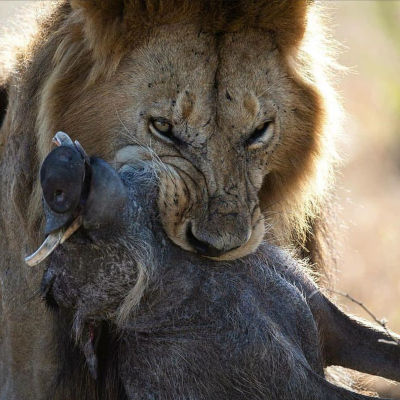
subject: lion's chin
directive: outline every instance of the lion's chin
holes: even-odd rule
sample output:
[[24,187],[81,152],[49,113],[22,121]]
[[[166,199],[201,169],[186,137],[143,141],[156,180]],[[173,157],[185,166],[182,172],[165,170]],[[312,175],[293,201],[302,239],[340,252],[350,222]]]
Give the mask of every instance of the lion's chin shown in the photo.
[[263,219],[260,219],[254,227],[252,231],[251,235],[248,241],[244,245],[225,253],[218,257],[210,257],[210,258],[221,261],[233,260],[241,258],[246,256],[254,252],[258,248],[262,241],[265,233],[265,228]]
[[[254,252],[260,245],[264,237],[265,231],[265,227],[263,218],[259,218],[253,228],[250,236],[248,240],[244,245],[217,256],[208,256],[202,255],[203,257],[219,261],[225,261],[238,259],[246,256]],[[175,231],[170,230],[168,226],[163,226],[166,232],[171,241],[181,248],[192,253],[198,253],[188,242],[186,233],[188,228],[189,222],[181,224]]]

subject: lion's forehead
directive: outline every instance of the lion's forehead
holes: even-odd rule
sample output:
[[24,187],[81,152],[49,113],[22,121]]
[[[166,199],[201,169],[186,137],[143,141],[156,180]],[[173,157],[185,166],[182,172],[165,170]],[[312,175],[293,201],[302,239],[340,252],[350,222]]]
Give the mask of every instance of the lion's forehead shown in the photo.
[[226,136],[245,134],[249,130],[266,119],[274,117],[279,94],[271,81],[284,80],[284,74],[279,65],[279,55],[268,35],[254,30],[225,34],[221,37],[202,32],[193,25],[174,25],[161,27],[153,33],[145,45],[133,51],[124,66],[122,74],[125,87],[135,109],[144,109],[145,114],[167,117],[177,124],[184,123],[193,128],[201,129],[201,135],[212,135],[216,129],[227,128]]

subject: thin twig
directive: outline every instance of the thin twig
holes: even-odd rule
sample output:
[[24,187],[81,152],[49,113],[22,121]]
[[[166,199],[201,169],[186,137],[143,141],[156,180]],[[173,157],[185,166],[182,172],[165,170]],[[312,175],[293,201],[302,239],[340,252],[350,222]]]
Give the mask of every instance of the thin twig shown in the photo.
[[352,302],[356,304],[364,310],[377,324],[383,328],[386,333],[391,339],[394,342],[390,342],[383,339],[378,341],[382,342],[400,345],[400,341],[398,338],[394,337],[392,333],[390,331],[387,326],[387,321],[385,318],[379,319],[367,308],[364,304],[357,300],[347,293],[344,293],[330,289],[325,289],[334,294],[339,295],[346,298]]

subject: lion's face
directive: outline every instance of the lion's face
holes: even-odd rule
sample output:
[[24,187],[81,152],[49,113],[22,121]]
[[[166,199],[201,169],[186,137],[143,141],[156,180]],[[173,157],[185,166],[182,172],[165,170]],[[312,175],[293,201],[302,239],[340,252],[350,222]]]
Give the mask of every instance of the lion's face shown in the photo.
[[264,222],[258,201],[262,197],[263,211],[271,205],[272,225],[280,218],[276,205],[280,203],[286,190],[308,173],[308,163],[316,151],[316,117],[319,113],[314,92],[296,74],[290,64],[290,57],[277,46],[274,35],[257,29],[242,29],[235,32],[219,34],[204,32],[196,24],[179,22],[154,28],[122,58],[111,78],[97,81],[95,85],[84,89],[77,83],[85,78],[84,63],[74,64],[68,52],[58,60],[60,66],[52,74],[43,90],[40,112],[40,150],[44,157],[48,151],[49,133],[62,129],[80,141],[88,151],[109,160],[114,159],[117,165],[135,163],[139,158],[152,159],[160,181],[159,208],[164,228],[170,238],[182,248],[219,259],[234,259],[252,252],[264,237]]
[[[160,28],[145,45],[133,52],[124,62],[118,77],[118,87],[124,100],[120,102],[116,112],[120,121],[118,163],[130,163],[138,157],[152,157],[160,172],[161,184],[159,205],[164,227],[170,238],[181,247],[213,257],[234,258],[247,254],[257,247],[264,235],[264,224],[259,205],[258,194],[265,176],[283,162],[288,163],[279,147],[285,141],[286,152],[294,140],[303,140],[308,134],[295,124],[296,116],[297,88],[285,72],[279,52],[265,34],[261,35],[256,31],[228,34],[218,37],[199,32],[193,26],[177,25]],[[151,147],[151,152],[146,151],[145,146]]]

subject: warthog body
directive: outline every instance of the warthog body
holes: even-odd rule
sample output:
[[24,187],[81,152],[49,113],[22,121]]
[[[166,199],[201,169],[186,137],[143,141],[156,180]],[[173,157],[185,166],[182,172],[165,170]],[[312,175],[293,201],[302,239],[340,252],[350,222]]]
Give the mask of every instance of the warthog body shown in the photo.
[[[357,399],[368,398],[329,384],[324,377],[324,366],[337,364],[400,380],[399,350],[388,335],[351,320],[324,297],[299,263],[277,247],[263,243],[255,253],[238,260],[228,262],[214,261],[183,250],[169,241],[160,224],[157,203],[157,180],[148,165],[137,168],[126,166],[119,171],[127,191],[127,206],[110,227],[80,231],[54,253],[43,280],[43,290],[49,303],[55,305],[63,331],[60,336],[73,336],[90,369],[97,378],[98,389],[119,398],[138,399],[324,399]],[[89,398],[88,378],[81,378],[79,364],[69,356],[57,391],[77,393],[77,378],[85,382],[79,398]],[[66,354],[72,352],[69,342],[64,349]]]

